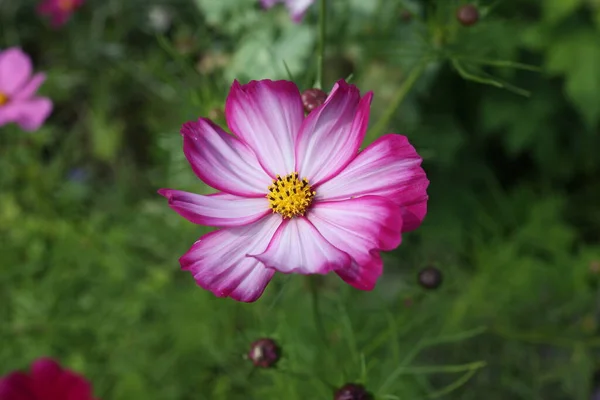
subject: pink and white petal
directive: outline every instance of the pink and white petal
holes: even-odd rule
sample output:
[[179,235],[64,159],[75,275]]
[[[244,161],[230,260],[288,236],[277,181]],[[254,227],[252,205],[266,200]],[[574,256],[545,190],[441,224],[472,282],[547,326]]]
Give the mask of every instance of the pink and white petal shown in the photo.
[[285,0],[286,5],[292,17],[293,21],[297,23],[301,21],[308,8],[314,3],[314,0]]
[[41,85],[46,79],[46,75],[43,73],[37,73],[22,87],[12,96],[11,100],[18,100],[27,99],[33,96],[37,91]]
[[36,131],[41,127],[48,117],[53,109],[53,105],[50,99],[43,97],[36,97],[34,98],[22,101],[15,101],[15,106],[18,106],[18,114],[15,121],[24,131]]
[[12,95],[28,81],[32,74],[32,64],[29,56],[20,49],[15,47],[12,47],[0,52],[0,91],[10,98]]
[[46,98],[37,97],[29,100],[25,100],[13,101],[2,107],[0,107],[0,126],[13,122],[19,124],[22,129],[28,131],[35,131],[43,124],[51,112],[52,110],[52,102]]
[[272,180],[263,170],[251,149],[238,139],[228,134],[208,119],[201,118],[196,122],[186,122],[180,131],[184,138],[184,153],[196,175],[207,184],[218,190],[235,195],[247,197],[264,197]]
[[365,256],[361,257],[361,263],[353,259],[352,265],[348,268],[336,270],[336,274],[347,283],[359,290],[369,291],[374,289],[379,278],[383,272],[383,262],[378,252],[371,252],[369,257]]
[[375,195],[389,198],[402,208],[403,218],[403,232],[414,230],[420,225],[427,212],[427,189],[429,182],[424,171],[421,166],[422,159],[404,135],[389,134],[381,137],[363,151],[344,169],[338,175],[316,188],[317,194],[315,200],[342,200],[367,195]]
[[261,296],[266,286],[274,274],[274,270],[267,268],[255,258],[246,256],[247,254],[264,251],[281,222],[281,216],[277,214],[272,214],[252,224],[241,227],[223,229],[209,233],[196,242],[188,252],[180,258],[181,269],[190,271],[194,277],[198,285],[220,297],[231,297],[238,301],[253,302]]
[[358,198],[340,201],[316,202],[307,214],[307,217],[321,234],[332,244],[357,259],[359,255],[367,254],[372,250],[378,250],[391,251],[401,244],[402,221],[401,210],[396,204],[385,198],[378,196],[364,196]]
[[382,271],[382,264],[377,252],[381,250],[389,251],[400,245],[401,241],[402,220],[400,208],[390,200],[377,196],[366,196],[342,201],[320,202],[313,205],[307,217],[329,243],[352,256],[353,262],[348,268],[335,270],[343,279],[352,285],[363,290],[369,290],[373,288],[378,277]]
[[31,378],[23,372],[14,372],[4,377],[0,378],[0,399],[5,400],[36,400],[36,397],[32,387]]
[[323,104],[308,115],[303,124],[298,137],[296,152],[296,169],[314,185],[318,184],[334,176],[346,166],[356,155],[366,132],[369,116],[372,93],[368,93],[361,99],[359,91],[354,85],[349,85],[342,80],[335,85],[327,99]]
[[261,5],[263,8],[267,8],[267,9],[272,7],[277,3],[281,1],[282,0],[261,0]]
[[252,198],[242,197],[225,193],[220,193],[208,195],[202,195],[171,189],[161,189],[157,192],[168,199],[169,205],[176,212],[191,222],[201,225],[220,227],[233,227],[246,225],[257,221],[271,212],[268,201],[265,197],[259,198]]
[[284,221],[278,229],[266,250],[261,254],[256,253],[250,254],[268,267],[273,268],[282,273],[317,274],[326,274],[331,271],[347,267],[351,261],[350,256],[334,246],[323,237],[310,221],[302,217],[298,217]]
[[299,90],[293,82],[282,81],[260,80],[262,81],[252,81],[245,85],[241,85],[238,81],[234,81],[227,99],[225,109],[227,123],[233,133],[246,143],[256,154],[260,163],[267,173],[272,177],[278,174],[284,176],[294,171],[295,162],[294,157],[294,145],[304,118],[304,110]]
[[0,126],[6,125],[6,124],[15,122],[17,115],[18,107],[16,107],[12,104],[9,103],[1,107],[0,108]]

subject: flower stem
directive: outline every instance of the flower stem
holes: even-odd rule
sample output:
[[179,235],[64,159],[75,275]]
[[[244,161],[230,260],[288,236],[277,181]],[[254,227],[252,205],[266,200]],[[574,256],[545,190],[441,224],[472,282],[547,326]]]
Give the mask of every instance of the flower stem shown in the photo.
[[323,78],[325,63],[325,53],[326,31],[326,22],[327,4],[327,0],[320,0],[319,21],[319,32],[317,62],[317,71],[316,88],[322,89],[323,85]]
[[308,276],[312,300],[313,315],[315,323],[315,325],[319,335],[323,341],[326,341],[326,335],[320,311],[319,300],[319,276]]
[[398,108],[423,72],[427,62],[421,62],[415,66],[399,88],[394,97],[380,119],[377,122],[369,134],[370,137],[377,138],[381,136]]

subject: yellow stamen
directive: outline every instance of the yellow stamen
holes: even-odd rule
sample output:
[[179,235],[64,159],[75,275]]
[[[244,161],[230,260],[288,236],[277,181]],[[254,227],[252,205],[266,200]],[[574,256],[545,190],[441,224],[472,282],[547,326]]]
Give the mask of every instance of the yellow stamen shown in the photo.
[[65,12],[72,11],[74,8],[74,1],[72,0],[59,0],[58,2],[58,6],[61,10]]
[[316,192],[312,190],[311,186],[306,178],[300,180],[297,171],[282,178],[278,174],[270,187],[268,187],[269,192],[266,197],[269,199],[270,206],[274,213],[279,213],[285,218],[291,218],[297,216],[303,216],[307,209],[311,204]]
[[9,99],[7,95],[1,92],[0,93],[0,106],[5,105],[7,102],[8,104]]

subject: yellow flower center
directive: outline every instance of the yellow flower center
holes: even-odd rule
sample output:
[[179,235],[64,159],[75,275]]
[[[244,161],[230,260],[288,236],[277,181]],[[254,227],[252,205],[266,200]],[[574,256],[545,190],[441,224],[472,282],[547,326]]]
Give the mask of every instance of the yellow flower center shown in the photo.
[[66,12],[71,11],[74,7],[74,1],[72,0],[59,0],[58,2],[58,6],[62,11]]
[[1,92],[0,93],[0,106],[5,105],[7,102],[8,104],[9,99],[7,95]]
[[273,184],[268,187],[269,192],[266,197],[269,199],[269,203],[273,213],[277,212],[285,218],[291,218],[299,215],[303,216],[307,209],[311,204],[316,192],[312,190],[311,186],[306,178],[300,180],[297,171],[282,178],[278,174],[275,180],[273,180]]

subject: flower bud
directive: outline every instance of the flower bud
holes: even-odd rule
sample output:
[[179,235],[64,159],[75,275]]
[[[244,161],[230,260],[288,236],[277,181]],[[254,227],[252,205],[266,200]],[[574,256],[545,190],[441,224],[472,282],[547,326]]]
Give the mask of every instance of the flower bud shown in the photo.
[[462,6],[457,10],[456,15],[457,20],[464,26],[471,26],[478,22],[479,18],[479,12],[476,6],[471,4],[467,4]]
[[339,389],[335,393],[334,400],[373,400],[373,395],[367,391],[363,385],[350,383],[345,385]]
[[248,356],[255,366],[263,368],[270,368],[275,366],[281,356],[281,350],[274,340],[267,338],[261,338],[252,343]]
[[402,10],[400,17],[403,22],[410,22],[412,19],[413,15],[411,11],[404,9],[406,10]]
[[304,91],[301,96],[304,107],[305,112],[309,113],[324,103],[328,95],[324,91],[315,88],[311,88]]
[[423,269],[419,272],[418,277],[418,281],[421,286],[426,289],[436,289],[442,284],[443,278],[442,274],[440,270],[432,266]]

